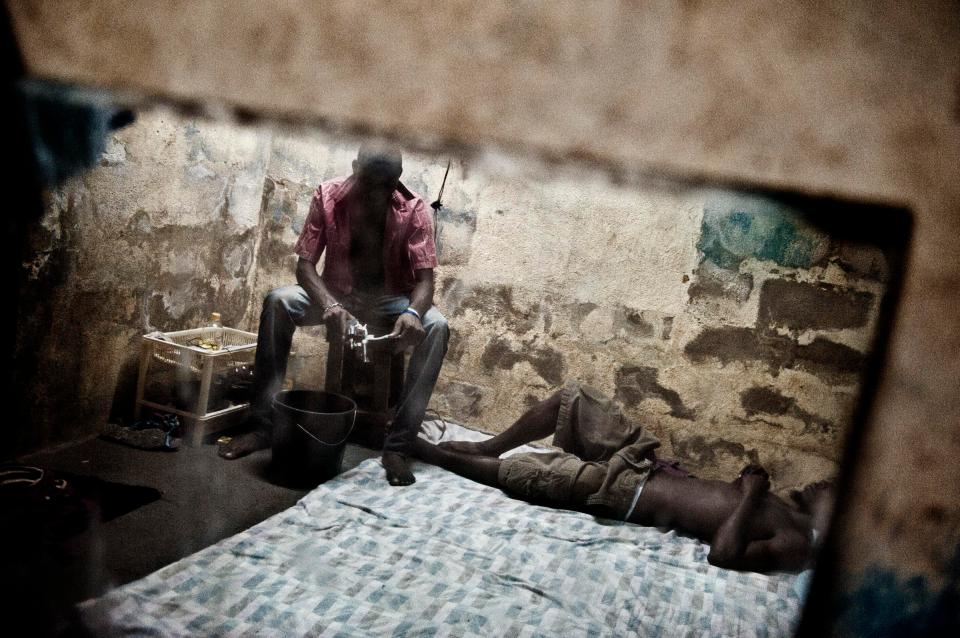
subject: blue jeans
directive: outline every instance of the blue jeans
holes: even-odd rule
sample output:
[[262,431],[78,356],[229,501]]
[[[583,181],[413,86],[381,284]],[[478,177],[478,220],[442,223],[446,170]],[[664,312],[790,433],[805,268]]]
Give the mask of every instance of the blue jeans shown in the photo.
[[[323,307],[315,304],[300,285],[292,285],[272,290],[265,298],[259,325],[252,410],[254,416],[270,435],[272,397],[281,388],[296,327],[322,324]],[[448,345],[449,331],[447,320],[434,306],[421,319],[426,335],[422,342],[415,347],[409,363],[395,418],[387,433],[384,445],[384,451],[404,452],[417,435],[437,380]],[[348,311],[362,323],[392,326],[396,319],[409,305],[409,297],[400,295],[372,295],[355,292],[338,299]]]

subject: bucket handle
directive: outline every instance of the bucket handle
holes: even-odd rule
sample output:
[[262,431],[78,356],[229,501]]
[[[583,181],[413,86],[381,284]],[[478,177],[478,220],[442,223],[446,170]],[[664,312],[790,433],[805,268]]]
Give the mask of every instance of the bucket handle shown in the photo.
[[330,443],[323,441],[310,432],[299,423],[295,421],[292,422],[303,432],[319,444],[330,447],[337,447],[346,443],[355,425],[356,419],[356,410],[354,410],[353,419],[351,425],[343,439],[341,441],[334,443]]

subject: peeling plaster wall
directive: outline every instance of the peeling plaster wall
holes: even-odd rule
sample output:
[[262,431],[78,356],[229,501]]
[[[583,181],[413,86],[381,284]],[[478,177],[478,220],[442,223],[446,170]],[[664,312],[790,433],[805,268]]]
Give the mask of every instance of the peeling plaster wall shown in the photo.
[[[453,161],[438,226],[440,252],[437,303],[450,319],[454,337],[432,406],[444,416],[491,431],[503,430],[531,404],[548,396],[570,378],[589,383],[613,397],[664,441],[663,454],[678,457],[703,477],[731,477],[746,463],[761,462],[770,469],[775,487],[784,491],[834,474],[845,429],[858,395],[861,365],[871,338],[888,265],[877,249],[834,241],[804,221],[803,214],[773,199],[658,181],[624,187],[590,172],[545,178],[517,172],[497,161],[468,163]],[[39,295],[51,255],[75,255],[71,271],[39,307],[53,310],[48,355],[38,360],[36,374],[45,379],[56,358],[75,357],[77,377],[99,383],[37,384],[37,402],[46,416],[40,421],[55,439],[100,429],[111,405],[115,419],[130,412],[139,334],[150,329],[174,330],[200,325],[211,310],[221,311],[226,324],[256,330],[262,298],[270,289],[295,282],[293,245],[303,225],[317,183],[349,171],[358,144],[307,130],[274,131],[210,123],[156,110],[113,137],[98,169],[54,194],[30,273]],[[320,326],[298,330],[288,372],[289,384],[322,387],[327,346]],[[444,174],[444,158],[407,153],[404,182],[432,201]],[[89,406],[67,430],[59,432],[63,403],[75,400]],[[113,344],[93,359],[84,352],[102,334]],[[64,318],[78,316],[97,317],[79,330]],[[72,235],[52,232],[67,225],[76,230]],[[122,309],[104,315],[99,305]]]
[[155,329],[172,330],[202,325],[211,311],[220,310],[226,323],[235,325],[246,313],[253,270],[264,180],[270,149],[270,133],[226,125],[193,122],[164,111],[143,114],[136,124],[113,134],[99,167],[48,195],[47,213],[30,239],[33,259],[24,264],[24,299],[20,309],[17,377],[25,399],[21,407],[34,426],[15,447],[29,450],[100,431],[112,411],[116,417],[132,411],[141,334]]

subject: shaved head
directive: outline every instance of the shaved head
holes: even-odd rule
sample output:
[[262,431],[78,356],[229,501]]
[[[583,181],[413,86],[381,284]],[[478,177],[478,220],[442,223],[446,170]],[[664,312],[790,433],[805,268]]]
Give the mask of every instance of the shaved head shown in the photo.
[[363,174],[373,174],[386,177],[399,178],[402,172],[402,154],[400,148],[394,144],[367,141],[363,143],[359,149],[356,161],[354,165],[355,172]]

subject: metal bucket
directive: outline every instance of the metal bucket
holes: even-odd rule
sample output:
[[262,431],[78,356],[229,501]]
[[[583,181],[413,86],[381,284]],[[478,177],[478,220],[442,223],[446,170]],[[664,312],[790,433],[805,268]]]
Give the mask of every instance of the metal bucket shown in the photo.
[[272,451],[272,466],[288,481],[299,485],[314,486],[335,476],[340,472],[345,446],[356,420],[356,404],[350,398],[334,393],[304,390],[291,390],[278,392],[273,399],[272,409],[274,425]]

